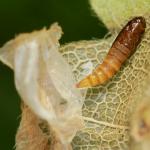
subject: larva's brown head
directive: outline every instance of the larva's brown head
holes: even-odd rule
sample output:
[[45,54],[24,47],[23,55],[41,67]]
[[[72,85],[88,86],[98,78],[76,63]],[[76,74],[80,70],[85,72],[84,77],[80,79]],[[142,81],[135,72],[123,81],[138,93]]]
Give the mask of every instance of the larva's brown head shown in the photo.
[[146,23],[145,18],[140,16],[141,17],[136,17],[134,18],[128,23],[131,27],[133,31],[133,33],[134,31],[136,35],[136,33],[143,34],[144,32],[146,27]]
[[[115,40],[117,40],[126,47],[131,50],[131,52],[132,54],[140,42],[143,34],[145,31],[146,26],[146,22],[144,18],[144,17],[139,16],[141,17],[136,17],[129,21],[126,25],[121,31],[120,34],[122,36],[117,36],[119,37]],[[124,38],[125,37],[127,38]]]

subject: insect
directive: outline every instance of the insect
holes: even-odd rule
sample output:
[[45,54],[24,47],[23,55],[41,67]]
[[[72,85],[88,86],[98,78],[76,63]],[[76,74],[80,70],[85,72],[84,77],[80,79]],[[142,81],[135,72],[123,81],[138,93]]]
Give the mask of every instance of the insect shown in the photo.
[[119,70],[121,66],[127,59],[127,58],[131,56],[140,42],[143,34],[145,32],[146,24],[144,17],[139,16],[134,18],[127,23],[123,29],[122,29],[113,43],[107,55],[102,64],[98,65],[99,66],[95,69],[94,69],[92,73],[83,79],[78,83],[75,85],[79,88],[83,88],[96,86],[102,84],[108,80]]

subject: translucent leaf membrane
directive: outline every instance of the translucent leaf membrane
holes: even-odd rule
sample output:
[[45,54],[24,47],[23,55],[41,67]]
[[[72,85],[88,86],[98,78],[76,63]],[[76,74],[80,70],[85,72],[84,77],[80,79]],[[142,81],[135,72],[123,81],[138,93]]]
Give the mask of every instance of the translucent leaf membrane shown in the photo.
[[82,115],[81,111],[83,102],[83,99],[81,95],[79,90],[75,86],[75,81],[71,70],[69,66],[58,51],[59,45],[58,41],[60,38],[62,33],[61,29],[57,24],[53,24],[49,30],[43,29],[40,31],[36,31],[32,33],[26,34],[22,34],[18,36],[14,39],[4,45],[0,50],[0,60],[6,64],[14,70],[16,87],[21,97],[24,101],[33,111],[36,114],[41,118],[46,120],[49,124],[55,135],[58,139],[62,145],[60,146],[66,150],[69,144],[76,133],[83,125]]
[[[114,77],[104,84],[96,87],[88,88],[85,100],[83,106],[82,111],[83,117],[85,121],[85,128],[78,132],[72,142],[74,150],[129,150],[130,136],[130,123],[132,119],[131,117],[134,112],[136,105],[139,101],[139,97],[144,96],[143,89],[143,85],[149,79],[150,65],[150,42],[149,38],[150,32],[149,28],[150,26],[149,18],[146,17],[147,26],[144,37],[135,52],[127,61],[117,73]],[[115,38],[115,34],[113,37],[102,40],[74,42],[61,47],[60,51],[66,59],[71,66],[75,76],[78,81],[84,77],[92,71],[92,69],[102,62],[111,46],[111,44]]]

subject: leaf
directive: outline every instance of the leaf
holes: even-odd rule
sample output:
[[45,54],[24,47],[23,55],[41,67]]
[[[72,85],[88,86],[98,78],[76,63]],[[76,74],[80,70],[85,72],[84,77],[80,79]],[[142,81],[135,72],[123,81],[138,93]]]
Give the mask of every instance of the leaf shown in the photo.
[[58,146],[65,149],[71,149],[70,143],[77,131],[83,127],[83,121],[81,112],[83,101],[81,94],[75,86],[75,81],[73,75],[69,66],[64,60],[58,51],[59,45],[58,41],[61,36],[61,28],[57,24],[53,24],[49,30],[43,29],[40,31],[36,31],[32,33],[26,34],[22,34],[17,37],[4,45],[0,50],[0,55],[1,61],[11,67],[14,71],[16,88],[19,94],[23,100],[34,113],[42,119],[46,120],[54,133],[53,133],[59,142],[54,147],[56,150]]
[[150,1],[148,0],[136,0],[132,1],[132,0],[119,1],[113,0],[108,0],[110,1],[106,3],[106,1],[104,0],[90,0],[90,3],[92,8],[96,14],[99,19],[103,21],[103,22],[107,27],[110,30],[108,31],[113,31],[119,29],[120,31],[124,22],[136,16],[146,16],[149,14],[150,6]]
[[[150,31],[149,29],[150,25],[149,18],[146,18],[147,23],[147,27],[145,35],[140,45],[132,57],[130,57],[126,63],[122,67],[120,71],[110,80],[106,84],[93,88],[88,89],[82,110],[82,114],[84,118],[85,122],[85,128],[77,133],[72,143],[74,150],[86,149],[93,150],[107,149],[114,150],[125,150],[129,149],[129,141],[130,135],[129,131],[130,127],[129,125],[132,114],[138,102],[138,97],[142,95],[143,93],[142,87],[144,83],[149,76],[150,62],[150,43],[149,39]],[[108,51],[114,38],[112,37],[107,39],[101,40],[76,42],[68,44],[62,47],[61,47],[60,51],[71,66],[77,81],[84,77],[97,65],[102,62],[104,57]]]

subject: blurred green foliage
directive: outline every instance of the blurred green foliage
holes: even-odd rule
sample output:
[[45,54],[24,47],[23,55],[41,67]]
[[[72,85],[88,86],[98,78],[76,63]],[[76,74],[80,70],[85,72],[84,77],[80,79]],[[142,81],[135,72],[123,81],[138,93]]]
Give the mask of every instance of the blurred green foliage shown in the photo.
[[[57,21],[63,29],[64,34],[61,40],[61,44],[66,43],[72,41],[83,40],[87,40],[95,38],[102,38],[106,34],[107,30],[103,24],[94,15],[88,3],[88,0],[77,0],[73,1],[69,0],[23,0],[12,0],[14,1],[6,0],[1,0],[0,3],[0,46],[2,46],[5,42],[9,40],[18,34],[24,32],[29,32],[40,29],[45,26],[49,27],[52,23]],[[20,99],[16,92],[14,84],[13,73],[11,70],[1,63],[0,64],[0,119],[1,117],[0,124],[0,150],[10,150],[14,148],[15,142],[15,136],[18,125],[19,127],[20,113]]]

